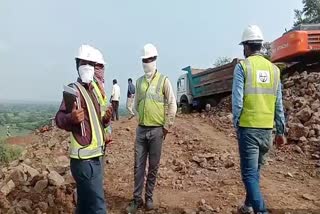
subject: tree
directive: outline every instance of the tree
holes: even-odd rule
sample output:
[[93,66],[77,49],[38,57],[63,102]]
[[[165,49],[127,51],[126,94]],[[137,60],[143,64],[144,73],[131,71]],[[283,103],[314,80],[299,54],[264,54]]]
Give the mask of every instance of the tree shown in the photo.
[[296,26],[300,24],[307,24],[320,23],[320,0],[304,0],[302,1],[303,5],[304,5],[302,10],[297,10],[299,9],[294,10],[295,15],[295,19],[294,26]]
[[217,59],[216,60],[214,64],[215,67],[218,67],[226,64],[231,62],[233,60],[231,58],[227,57],[220,57]]
[[271,55],[271,43],[269,42],[264,42],[262,45],[262,53],[266,58],[270,59]]

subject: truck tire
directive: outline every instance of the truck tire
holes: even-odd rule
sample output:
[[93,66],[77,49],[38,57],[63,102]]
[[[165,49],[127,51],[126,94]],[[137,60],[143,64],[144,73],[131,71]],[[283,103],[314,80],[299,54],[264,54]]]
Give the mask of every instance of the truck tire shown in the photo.
[[182,103],[181,104],[181,111],[183,114],[187,114],[191,112],[191,108],[189,104],[184,102]]

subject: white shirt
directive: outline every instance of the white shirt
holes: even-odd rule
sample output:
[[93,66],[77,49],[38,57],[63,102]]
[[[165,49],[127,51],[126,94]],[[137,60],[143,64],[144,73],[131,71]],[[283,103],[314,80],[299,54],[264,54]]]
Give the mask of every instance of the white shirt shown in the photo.
[[112,101],[119,101],[120,99],[120,88],[118,84],[114,84],[112,88],[112,92],[111,97],[112,95]]

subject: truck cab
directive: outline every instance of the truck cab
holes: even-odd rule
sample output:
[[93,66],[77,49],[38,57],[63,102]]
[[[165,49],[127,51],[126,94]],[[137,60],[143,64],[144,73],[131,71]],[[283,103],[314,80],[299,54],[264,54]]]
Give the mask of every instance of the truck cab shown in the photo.
[[189,112],[190,110],[190,105],[192,101],[192,92],[191,92],[187,74],[184,74],[180,76],[177,81],[177,105],[182,108],[182,112],[185,113]]
[[178,107],[181,107],[182,113],[189,113],[191,109],[196,109],[200,112],[209,103],[211,107],[217,105],[222,98],[230,94],[231,94],[232,88],[233,73],[236,65],[240,60],[236,58],[231,62],[214,68],[200,69],[192,68],[190,65],[182,69],[186,73],[180,76],[177,81],[177,103]]

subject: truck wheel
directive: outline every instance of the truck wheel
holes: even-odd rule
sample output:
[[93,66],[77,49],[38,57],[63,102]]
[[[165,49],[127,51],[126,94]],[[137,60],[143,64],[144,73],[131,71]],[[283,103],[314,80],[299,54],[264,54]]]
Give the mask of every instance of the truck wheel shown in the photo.
[[187,103],[181,103],[181,111],[183,114],[187,114],[190,113],[191,109],[190,105]]

